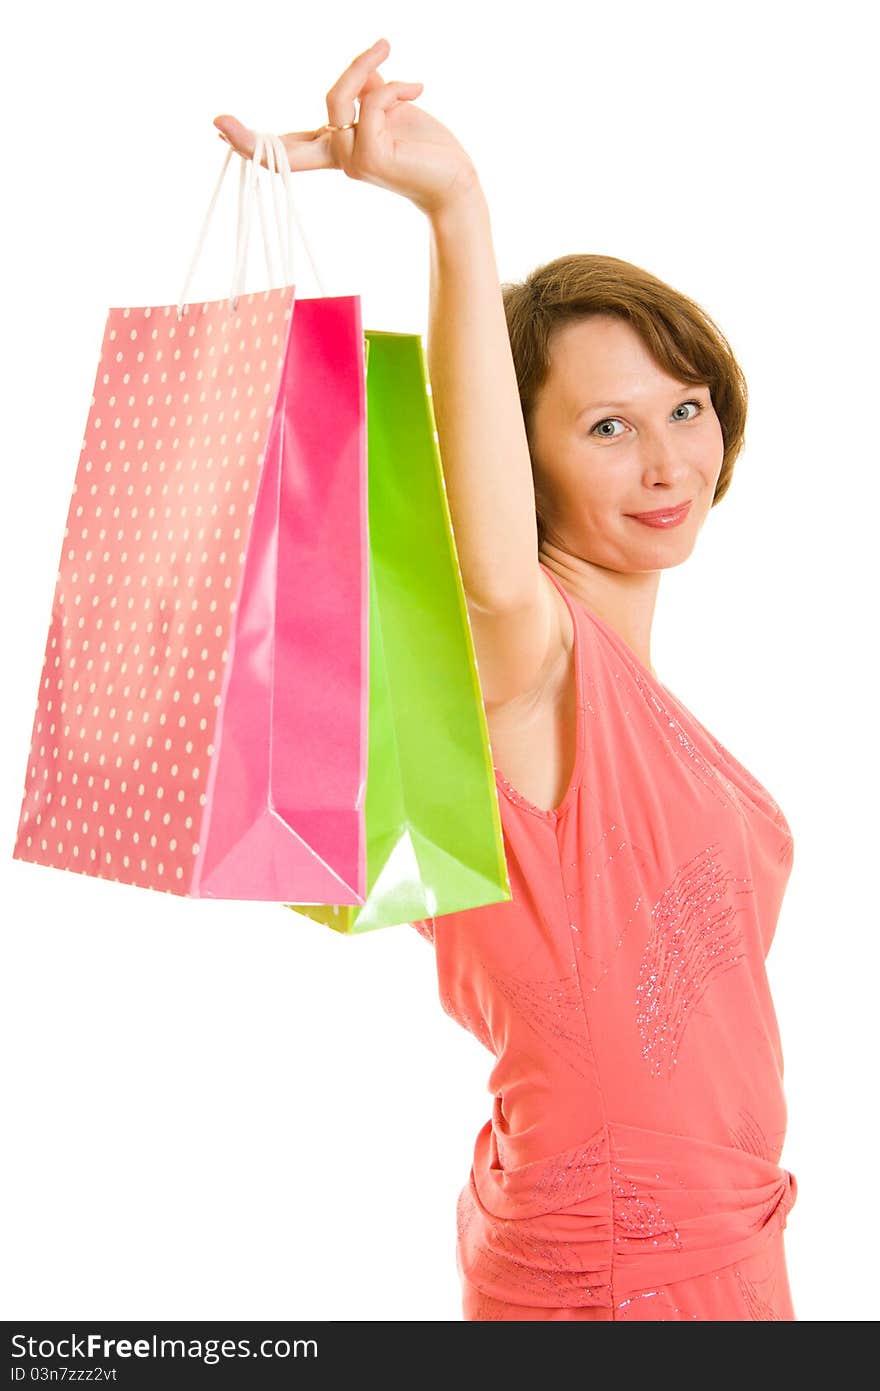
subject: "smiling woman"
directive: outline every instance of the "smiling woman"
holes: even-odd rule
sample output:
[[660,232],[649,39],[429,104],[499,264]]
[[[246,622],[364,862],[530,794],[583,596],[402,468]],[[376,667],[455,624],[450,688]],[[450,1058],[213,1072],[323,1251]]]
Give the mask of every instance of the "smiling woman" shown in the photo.
[[[538,408],[556,369],[569,370],[575,397],[576,426],[590,425],[594,438],[619,439],[598,429],[610,419],[588,419],[600,410],[668,410],[675,420],[675,409],[688,403],[677,397],[678,387],[699,388],[689,394],[700,408],[684,422],[698,421],[705,412],[713,416],[724,448],[708,506],[714,506],[730,488],[735,461],[742,450],[748,403],[747,381],[723,333],[699,304],[646,270],[613,256],[571,253],[533,270],[523,281],[502,283],[502,297],[534,478],[539,548],[547,538],[548,486],[552,495],[554,443]],[[633,349],[642,360],[633,366],[633,380],[638,387],[641,364],[658,377],[657,392],[642,391],[584,406],[571,351],[579,327],[598,319],[603,321],[602,349],[607,348],[609,331],[629,329]],[[621,380],[606,361],[604,377],[619,388]]]
[[661,572],[688,559],[708,513],[726,493],[743,440],[747,403],[746,381],[723,334],[695,302],[635,265],[605,255],[568,255],[501,289],[505,343],[484,215],[473,213],[435,225],[430,357],[434,404],[487,717],[513,900],[412,924],[434,947],[442,1007],[492,1052],[492,1114],[479,1133],[456,1213],[464,1318],[471,1320],[793,1320],[782,1237],[798,1184],[780,1162],[786,1115],[779,1037],[764,964],[792,863],[793,835],[773,797],[657,678],[649,656],[650,628]]
[[[537,268],[520,284],[499,284],[487,205],[475,168],[454,137],[414,103],[414,85],[383,83],[368,52],[359,56],[328,94],[329,126],[288,135],[292,168],[335,167],[410,198],[430,218],[431,289],[428,354],[433,412],[488,726],[512,898],[412,924],[434,947],[442,1007],[492,1053],[492,1112],[479,1133],[456,1215],[465,1319],[793,1319],[781,1237],[796,1191],[794,1176],[779,1165],[785,1120],[780,1047],[764,964],[791,866],[793,837],[774,799],[658,680],[648,654],[651,622],[661,572],[688,559],[705,519],[727,490],[743,440],[747,398],[744,378],[721,331],[695,302],[641,268],[607,255],[569,255]],[[228,135],[250,149],[247,131],[224,118]],[[450,815],[469,790],[450,787]]]

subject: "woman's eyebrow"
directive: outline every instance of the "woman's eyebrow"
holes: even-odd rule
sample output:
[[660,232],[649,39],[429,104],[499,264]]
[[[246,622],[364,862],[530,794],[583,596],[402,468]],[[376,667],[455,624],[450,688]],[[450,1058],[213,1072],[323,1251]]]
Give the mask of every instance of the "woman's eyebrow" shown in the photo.
[[[618,401],[602,401],[589,404],[583,407],[577,412],[576,419],[589,412],[602,409],[625,409],[633,404],[632,400],[620,400]],[[677,397],[686,392],[695,392],[709,389],[706,384],[683,384],[672,394]]]

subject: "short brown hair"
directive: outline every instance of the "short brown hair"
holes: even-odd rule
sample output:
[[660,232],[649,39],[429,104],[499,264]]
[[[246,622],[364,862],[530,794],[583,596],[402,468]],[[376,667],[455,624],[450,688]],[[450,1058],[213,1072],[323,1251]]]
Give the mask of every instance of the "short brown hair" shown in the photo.
[[[560,257],[534,269],[523,282],[501,284],[503,303],[530,452],[532,447],[532,419],[539,392],[549,375],[551,342],[555,331],[564,324],[598,315],[617,315],[635,330],[659,366],[675,378],[694,385],[708,383],[724,441],[723,461],[713,498],[713,506],[725,495],[731,481],[734,464],[743,447],[748,400],[746,380],[723,333],[699,304],[642,268],[615,257],[596,254],[573,254]],[[544,540],[542,519],[538,514],[538,543]]]

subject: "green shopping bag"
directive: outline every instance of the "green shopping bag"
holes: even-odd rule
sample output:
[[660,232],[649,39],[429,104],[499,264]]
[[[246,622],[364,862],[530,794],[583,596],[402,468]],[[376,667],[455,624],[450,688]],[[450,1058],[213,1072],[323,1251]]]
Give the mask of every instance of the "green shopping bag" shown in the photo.
[[365,800],[367,868],[366,899],[362,905],[284,904],[287,908],[347,934],[396,925],[511,899],[488,730],[440,458],[420,335],[366,330],[365,334],[368,456],[369,594],[369,685],[368,764]]

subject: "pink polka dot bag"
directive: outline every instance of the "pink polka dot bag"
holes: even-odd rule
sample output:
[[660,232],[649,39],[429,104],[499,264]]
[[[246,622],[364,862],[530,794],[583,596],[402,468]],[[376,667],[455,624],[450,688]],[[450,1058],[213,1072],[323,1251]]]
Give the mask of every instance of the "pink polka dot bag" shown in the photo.
[[[62,545],[13,858],[181,895],[252,900],[298,898],[358,903],[366,890],[363,797],[367,747],[368,567],[364,340],[359,296],[296,299],[294,286],[242,294],[251,212],[256,196],[272,276],[257,170],[262,154],[242,163],[235,276],[229,299],[183,303],[232,149],[223,166],[178,305],[109,309]],[[281,140],[265,137],[269,169]]]

